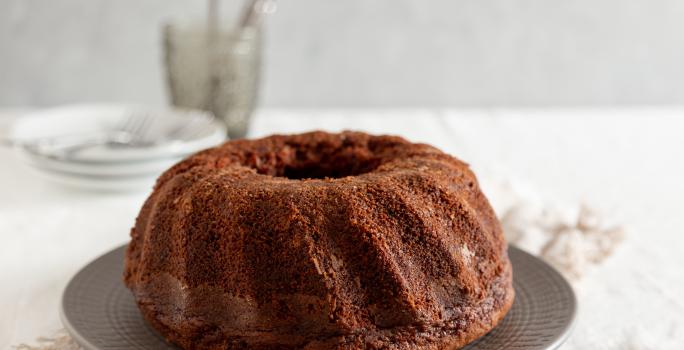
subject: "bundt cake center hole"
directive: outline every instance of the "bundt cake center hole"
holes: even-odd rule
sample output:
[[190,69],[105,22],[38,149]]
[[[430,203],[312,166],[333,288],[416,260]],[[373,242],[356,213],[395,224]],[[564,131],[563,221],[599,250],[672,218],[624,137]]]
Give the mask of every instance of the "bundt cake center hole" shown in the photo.
[[298,151],[295,156],[279,164],[273,169],[269,171],[270,175],[296,180],[309,179],[342,178],[350,176],[356,176],[373,171],[380,165],[380,159],[367,152],[356,152],[343,149],[341,152],[327,152],[319,150]]
[[281,172],[278,173],[278,176],[296,180],[303,179],[314,179],[337,178],[341,178],[351,176],[356,176],[370,172],[378,166],[370,162],[357,163],[351,162],[340,162],[338,163],[299,164],[288,165],[283,168]]
[[248,161],[243,164],[256,170],[259,174],[296,180],[309,179],[334,179],[360,175],[374,171],[383,163],[383,157],[375,152],[372,148],[353,145],[336,146],[324,144],[320,144],[313,147],[301,147],[301,145],[286,145],[276,157],[271,153],[257,153],[247,157]]

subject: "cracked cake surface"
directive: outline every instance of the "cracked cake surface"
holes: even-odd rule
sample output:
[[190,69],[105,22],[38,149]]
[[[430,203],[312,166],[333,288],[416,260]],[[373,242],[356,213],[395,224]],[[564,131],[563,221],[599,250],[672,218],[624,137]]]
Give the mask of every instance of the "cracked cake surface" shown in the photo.
[[327,133],[312,132],[298,135],[277,135],[254,140],[237,140],[197,153],[167,170],[159,179],[136,220],[126,254],[124,281],[131,290],[145,319],[168,340],[186,349],[458,349],[488,332],[503,318],[513,303],[512,272],[499,222],[467,164],[429,145],[412,143],[395,136],[375,136],[358,132]]

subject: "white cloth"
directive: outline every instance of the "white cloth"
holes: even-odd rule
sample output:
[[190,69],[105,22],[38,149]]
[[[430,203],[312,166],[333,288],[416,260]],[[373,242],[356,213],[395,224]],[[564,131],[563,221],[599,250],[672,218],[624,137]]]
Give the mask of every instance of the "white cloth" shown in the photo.
[[[684,194],[684,162],[680,153],[684,148],[684,119],[678,118],[684,110],[643,109],[639,110],[504,110],[324,111],[263,111],[255,119],[252,136],[317,129],[338,130],[346,128],[403,135],[414,141],[430,143],[469,162],[480,178],[483,188],[509,229],[530,230],[526,222],[538,220],[540,209],[560,208],[551,212],[564,218],[566,242],[556,243],[556,247],[575,247],[585,234],[579,227],[589,227],[616,242],[619,235],[607,235],[615,225],[593,220],[585,214],[577,225],[580,203],[587,203],[630,229],[612,256],[590,269],[581,269],[585,276],[575,284],[580,306],[579,319],[574,333],[562,349],[680,349],[684,341],[683,305],[679,298],[684,294],[684,279],[680,269],[684,264],[681,205]],[[146,194],[106,196],[63,189],[44,182],[17,160],[10,151],[0,150],[0,229],[3,239],[0,249],[0,311],[0,349],[21,343],[35,343],[36,337],[53,335],[61,326],[58,319],[59,294],[71,275],[96,256],[127,241],[128,231]],[[581,248],[569,255],[590,265],[605,253]]]

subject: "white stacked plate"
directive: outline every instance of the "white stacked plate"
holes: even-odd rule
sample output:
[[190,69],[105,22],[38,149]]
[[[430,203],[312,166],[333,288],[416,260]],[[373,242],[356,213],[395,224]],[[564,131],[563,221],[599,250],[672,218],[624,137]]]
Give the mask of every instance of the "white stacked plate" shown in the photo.
[[[111,105],[76,105],[45,110],[22,117],[12,127],[9,136],[28,163],[47,179],[68,186],[101,191],[126,191],[149,190],[162,172],[188,155],[224,142],[226,133],[225,127],[208,113],[193,110],[165,109],[135,106]],[[105,138],[123,128],[133,129],[139,135],[135,144],[104,142]]]

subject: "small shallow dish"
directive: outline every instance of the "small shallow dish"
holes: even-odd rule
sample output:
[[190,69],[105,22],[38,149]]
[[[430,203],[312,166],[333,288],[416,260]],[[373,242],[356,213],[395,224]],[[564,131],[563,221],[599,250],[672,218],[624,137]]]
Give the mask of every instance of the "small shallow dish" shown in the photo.
[[[225,128],[220,122],[207,113],[194,110],[156,108],[140,106],[97,104],[95,105],[77,105],[58,107],[35,112],[18,119],[11,129],[9,135],[15,143],[30,142],[39,139],[50,139],[62,137],[82,137],[90,135],[100,135],[118,130],[132,116],[144,116],[150,122],[144,129],[145,139],[154,140],[155,144],[147,147],[115,148],[100,146],[94,146],[84,150],[67,160],[57,159],[66,162],[89,164],[147,161],[162,158],[183,156],[224,142],[226,133]],[[50,158],[50,156],[27,147],[22,147],[23,152],[33,158]],[[192,130],[184,129],[192,125]]]
[[[92,262],[75,275],[64,291],[61,308],[61,318],[66,329],[79,344],[88,350],[150,349],[155,350],[179,349],[169,344],[144,321],[132,295],[124,285],[122,279],[125,245],[104,255]],[[517,295],[513,306],[502,322],[489,333],[464,348],[470,350],[516,349],[521,350],[540,350],[557,349],[569,336],[576,314],[576,299],[571,287],[561,275],[545,262],[511,245],[509,252],[514,271],[514,287]]]
[[173,157],[156,159],[145,162],[87,164],[72,162],[61,161],[49,158],[29,156],[28,163],[32,166],[41,170],[75,175],[96,176],[110,177],[121,176],[158,176],[164,171],[183,159],[183,157]]
[[[93,191],[116,192],[128,192],[150,190],[158,176],[183,158],[200,150],[225,142],[225,126],[203,111],[106,104],[66,106],[39,111],[20,118],[12,125],[9,135],[24,161],[38,172],[40,176],[51,182],[69,187]],[[131,129],[130,125],[135,125],[137,130],[149,144],[144,147],[114,147],[95,144],[64,157],[64,149],[54,145],[50,141],[63,145],[66,138],[73,144],[118,132]]]

